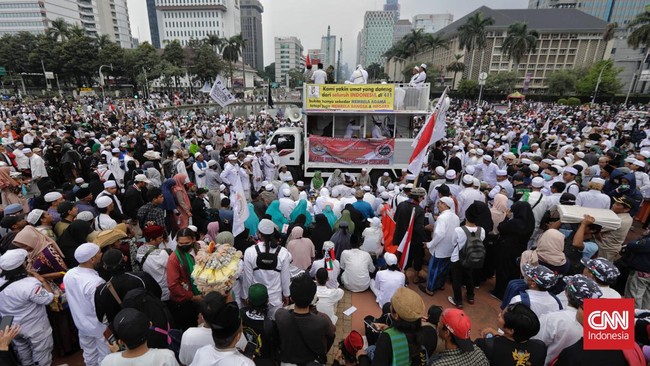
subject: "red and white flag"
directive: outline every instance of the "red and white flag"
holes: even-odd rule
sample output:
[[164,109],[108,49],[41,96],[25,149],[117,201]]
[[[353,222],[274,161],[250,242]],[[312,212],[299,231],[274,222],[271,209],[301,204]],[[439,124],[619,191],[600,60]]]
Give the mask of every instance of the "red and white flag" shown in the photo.
[[442,139],[446,133],[446,112],[449,105],[449,101],[445,90],[440,97],[436,106],[413,142],[412,146],[414,149],[410,158],[408,170],[415,175],[418,175],[425,161],[429,146]]
[[406,265],[408,260],[412,238],[414,224],[414,220],[415,208],[413,208],[409,223],[407,230],[398,247],[398,252],[402,253],[399,260],[398,265],[401,270],[405,270]]

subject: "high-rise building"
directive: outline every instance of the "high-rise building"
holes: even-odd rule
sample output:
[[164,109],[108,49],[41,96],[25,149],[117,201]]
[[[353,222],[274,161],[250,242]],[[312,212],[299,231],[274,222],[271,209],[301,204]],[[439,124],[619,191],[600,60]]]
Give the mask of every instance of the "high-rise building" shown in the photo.
[[83,28],[90,37],[99,34],[109,35],[110,39],[117,42],[124,48],[130,48],[132,44],[131,38],[130,23],[126,0],[115,0],[111,1],[95,0],[9,0],[0,2],[0,35],[9,34],[25,31],[35,34],[44,34],[51,25],[53,20],[62,19],[71,24],[77,25]]
[[151,42],[152,46],[156,48],[161,48],[160,36],[159,31],[158,22],[156,12],[156,0],[146,0],[147,9]]
[[388,11],[393,13],[393,21],[396,22],[400,19],[400,4],[397,2],[400,0],[386,0],[386,3],[383,8],[384,11]]
[[111,40],[118,43],[122,48],[131,48],[132,46],[129,15],[126,0],[112,0],[108,1],[104,0],[95,0],[98,11],[99,28],[101,33],[109,36]]
[[242,0],[240,9],[241,11],[241,32],[242,36],[246,42],[246,46],[243,51],[243,58],[245,63],[258,70],[263,70],[264,66],[263,55],[263,39],[262,16],[264,9],[261,3],[257,0]]
[[330,28],[328,25],[328,35],[321,37],[321,53],[323,54],[323,58],[320,63],[323,63],[325,69],[331,65],[336,67],[336,50],[337,52],[336,43],[336,36],[330,34]]
[[422,29],[424,33],[434,33],[443,28],[447,26],[453,22],[453,14],[447,13],[442,13],[440,14],[418,14],[413,17],[413,29],[417,30]]
[[393,12],[389,11],[366,11],[364,18],[364,27],[361,32],[362,34],[357,38],[362,42],[358,44],[358,55],[359,63],[365,66],[375,63],[382,63],[381,57],[393,44],[394,21]]
[[393,39],[393,44],[397,43],[398,42],[405,36],[410,33],[412,29],[413,29],[412,24],[409,20],[403,19],[401,19],[396,22],[394,26]]
[[617,68],[623,68],[618,78],[623,84],[622,93],[631,90],[637,92],[643,92],[636,81],[641,70],[649,66],[644,62],[647,50],[642,48],[634,50],[627,43],[627,37],[630,31],[626,27],[637,15],[644,12],[649,2],[644,0],[534,0],[529,0],[529,9],[546,9],[550,8],[563,9],[577,9],[610,23],[617,23],[620,27],[615,31],[614,43],[611,49],[611,56]]
[[300,40],[296,37],[275,37],[274,41],[275,45],[275,81],[282,84],[286,79],[286,75],[292,70],[298,70],[302,71],[304,68],[304,62],[302,54],[303,52],[303,47]]
[[222,38],[229,38],[241,33],[240,4],[239,0],[156,0],[156,13],[160,39],[162,48],[171,41],[178,40],[184,47],[191,39],[200,40],[212,35]]

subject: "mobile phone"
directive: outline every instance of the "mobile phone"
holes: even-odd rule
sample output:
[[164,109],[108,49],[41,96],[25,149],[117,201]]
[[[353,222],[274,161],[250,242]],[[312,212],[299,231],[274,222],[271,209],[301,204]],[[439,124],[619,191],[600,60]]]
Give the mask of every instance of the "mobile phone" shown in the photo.
[[113,334],[111,334],[107,340],[110,345],[115,344],[116,340],[115,335]]
[[370,328],[373,332],[380,332],[380,330],[373,324],[375,323],[371,323],[365,320],[364,319],[364,324]]
[[3,316],[0,320],[0,330],[4,332],[4,331],[6,328],[7,327],[11,327],[13,323],[14,317],[15,316]]

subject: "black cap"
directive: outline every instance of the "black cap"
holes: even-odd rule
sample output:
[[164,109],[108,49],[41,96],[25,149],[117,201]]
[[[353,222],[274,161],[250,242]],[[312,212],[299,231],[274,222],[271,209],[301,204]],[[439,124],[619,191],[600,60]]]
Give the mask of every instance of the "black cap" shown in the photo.
[[436,187],[436,189],[442,197],[443,196],[448,196],[450,195],[450,191],[449,187],[445,184],[439,185],[441,186]]
[[73,202],[69,201],[62,201],[57,207],[57,212],[62,215],[67,215],[69,211],[73,209],[75,205],[74,204]]
[[121,251],[115,248],[111,248],[104,253],[102,257],[102,262],[106,269],[110,271],[120,266],[123,262],[123,255]]
[[87,197],[91,194],[91,191],[87,188],[81,188],[75,193],[76,198],[80,200]]
[[133,349],[145,343],[149,332],[150,322],[149,317],[144,313],[132,308],[124,308],[115,317],[113,321],[113,327],[118,338],[125,343],[128,349]]
[[9,216],[4,216],[0,222],[0,226],[7,229],[10,229],[15,225],[22,220],[23,220],[23,215],[13,215]]
[[220,293],[214,291],[206,294],[201,304],[201,313],[204,319],[209,325],[212,331],[213,338],[224,339],[229,337],[236,333],[241,325],[241,320],[239,308],[236,302],[227,302],[227,298]]

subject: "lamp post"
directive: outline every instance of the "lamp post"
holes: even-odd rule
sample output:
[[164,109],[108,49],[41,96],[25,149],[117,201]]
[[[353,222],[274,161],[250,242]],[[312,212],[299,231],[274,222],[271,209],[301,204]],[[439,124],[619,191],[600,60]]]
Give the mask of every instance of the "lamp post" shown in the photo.
[[108,65],[101,65],[99,68],[100,86],[101,84],[102,90],[102,96],[104,100],[105,98],[105,91],[104,84],[105,86],[104,77],[102,72],[102,68],[105,67],[110,67],[110,68],[112,72],[113,68],[112,64]]
[[592,98],[591,105],[595,104],[595,101],[599,87],[600,83],[601,83],[602,75],[607,64],[604,64],[601,68],[601,70],[598,77],[596,86],[595,87],[594,94]]

